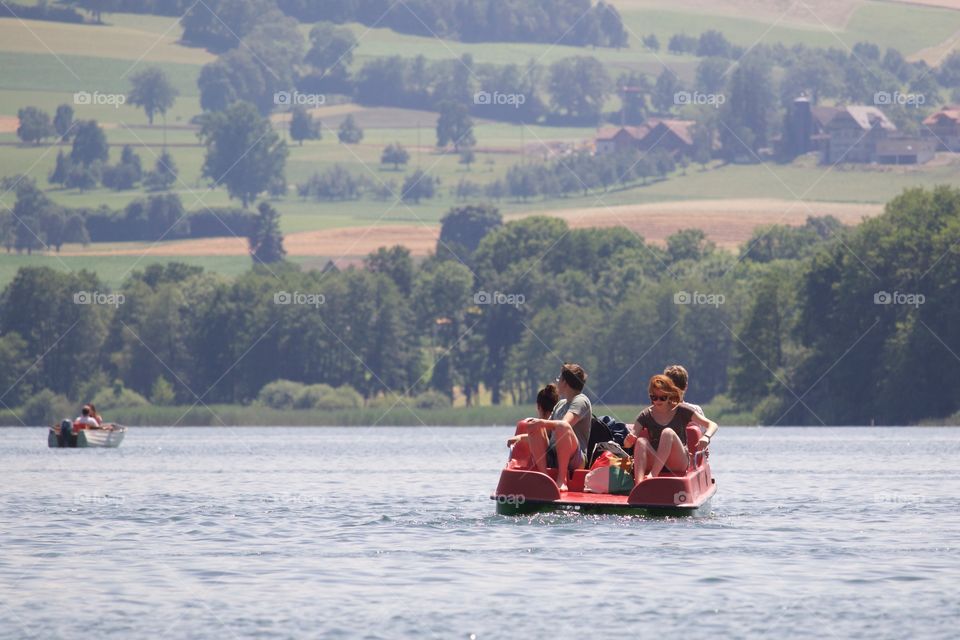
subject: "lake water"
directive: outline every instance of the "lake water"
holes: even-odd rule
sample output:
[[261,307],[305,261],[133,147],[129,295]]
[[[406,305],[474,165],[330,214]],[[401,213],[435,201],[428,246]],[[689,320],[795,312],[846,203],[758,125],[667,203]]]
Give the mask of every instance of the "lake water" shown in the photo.
[[518,517],[497,516],[490,498],[506,455],[505,440],[513,428],[132,428],[117,450],[48,450],[44,430],[0,428],[0,638],[320,638],[686,637],[955,638],[960,634],[960,527],[958,465],[960,429],[938,428],[723,428],[714,442],[711,459],[719,491],[703,517],[678,519],[558,514]]

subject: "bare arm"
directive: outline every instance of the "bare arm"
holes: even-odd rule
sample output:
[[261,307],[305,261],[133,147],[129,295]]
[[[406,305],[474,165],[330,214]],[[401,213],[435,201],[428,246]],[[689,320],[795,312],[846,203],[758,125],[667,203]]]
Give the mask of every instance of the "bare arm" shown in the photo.
[[699,426],[704,430],[704,432],[697,444],[697,449],[701,450],[707,447],[712,439],[713,435],[717,432],[719,428],[718,424],[701,415],[694,412],[691,418],[690,422]]
[[577,421],[578,417],[575,413],[567,411],[562,420],[536,419],[531,420],[531,422],[535,428],[542,428],[551,431],[561,428],[568,428],[572,430],[572,425]]

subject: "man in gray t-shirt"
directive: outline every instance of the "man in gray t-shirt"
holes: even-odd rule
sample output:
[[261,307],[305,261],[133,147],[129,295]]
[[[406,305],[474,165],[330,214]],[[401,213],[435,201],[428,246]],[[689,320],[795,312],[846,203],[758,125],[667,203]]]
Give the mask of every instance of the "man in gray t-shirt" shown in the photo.
[[592,420],[592,406],[588,397],[582,393],[578,393],[572,399],[560,398],[551,415],[551,420],[563,420],[568,413],[572,413],[576,418],[571,426],[577,439],[579,448],[584,460],[586,460]]
[[566,491],[570,471],[585,467],[592,415],[592,409],[589,399],[582,393],[587,375],[580,365],[566,363],[555,382],[561,399],[554,408],[550,420],[532,419],[528,424],[528,445],[537,470],[545,473],[548,467],[558,467],[557,484],[561,491]]

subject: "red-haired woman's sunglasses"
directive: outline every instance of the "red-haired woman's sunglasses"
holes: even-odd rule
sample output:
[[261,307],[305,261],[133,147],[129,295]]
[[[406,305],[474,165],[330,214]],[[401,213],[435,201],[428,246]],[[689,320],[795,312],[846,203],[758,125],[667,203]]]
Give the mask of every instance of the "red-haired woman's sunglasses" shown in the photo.
[[650,394],[650,400],[655,402],[659,400],[664,402],[669,400],[669,396],[665,395],[660,395]]

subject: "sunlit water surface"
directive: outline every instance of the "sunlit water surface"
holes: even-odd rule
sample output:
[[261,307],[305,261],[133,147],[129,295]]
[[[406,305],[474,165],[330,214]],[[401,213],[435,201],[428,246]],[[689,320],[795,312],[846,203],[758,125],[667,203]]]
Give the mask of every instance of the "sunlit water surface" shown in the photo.
[[711,458],[719,491],[702,517],[682,519],[556,514],[521,517],[497,516],[489,496],[506,455],[505,440],[513,429],[498,428],[133,428],[117,450],[48,450],[42,429],[0,429],[0,638],[438,637],[681,638],[691,637],[950,638],[960,637],[960,517],[958,513],[960,429],[938,428],[724,428],[714,441]]

